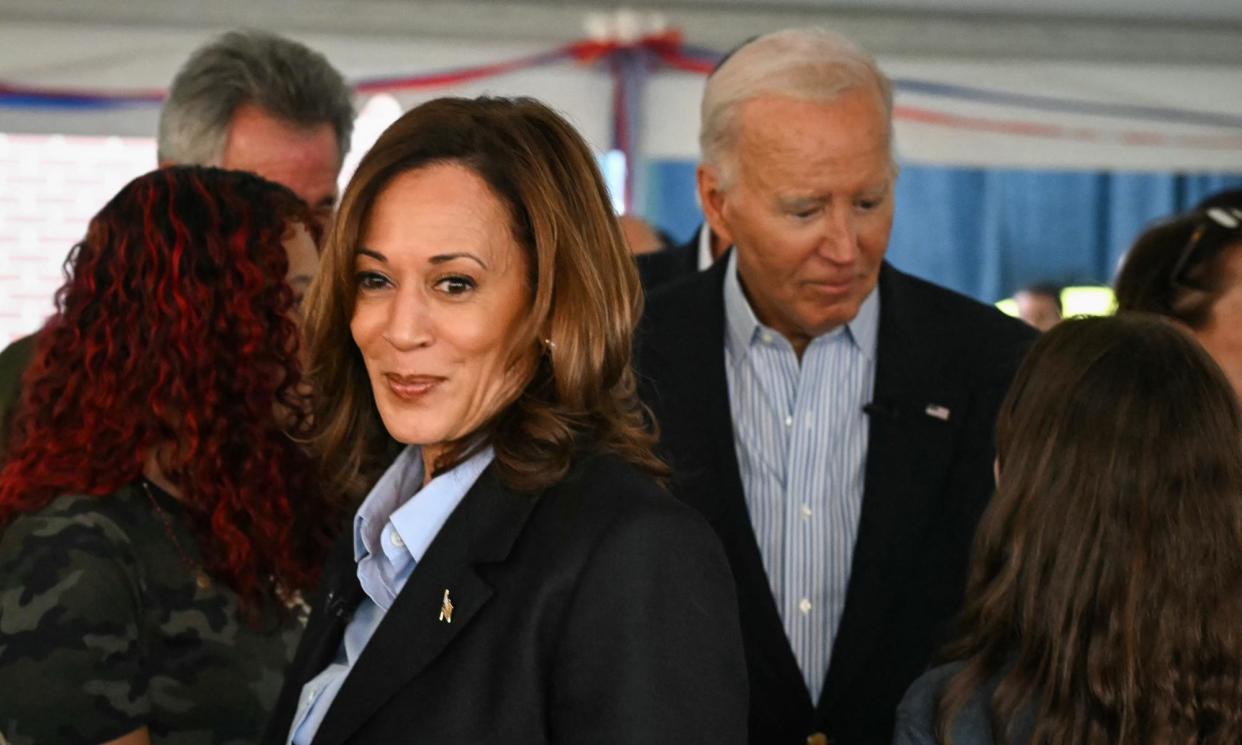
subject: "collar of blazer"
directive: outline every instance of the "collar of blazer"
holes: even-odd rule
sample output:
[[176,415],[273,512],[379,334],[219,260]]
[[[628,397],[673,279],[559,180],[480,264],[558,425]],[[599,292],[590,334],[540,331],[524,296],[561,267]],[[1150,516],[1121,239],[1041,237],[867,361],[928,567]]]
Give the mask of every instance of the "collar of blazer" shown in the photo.
[[[466,626],[491,597],[492,588],[475,569],[479,565],[505,561],[537,502],[537,495],[520,494],[507,489],[498,480],[493,463],[482,474],[441,529],[364,650],[342,686],[314,739],[314,745],[334,745],[344,742],[394,694],[439,655]],[[445,589],[450,589],[453,608],[451,624],[438,621]]]
[[[838,700],[867,665],[869,655],[884,639],[894,604],[903,593],[919,591],[903,582],[917,563],[930,559],[921,552],[925,532],[950,497],[950,472],[958,457],[958,445],[972,382],[965,369],[970,363],[958,354],[961,335],[971,333],[955,325],[934,306],[946,292],[902,273],[885,263],[880,273],[880,325],[872,412],[870,416],[863,502],[845,605],[819,707],[822,713],[831,701]],[[947,420],[930,412],[947,410]]]

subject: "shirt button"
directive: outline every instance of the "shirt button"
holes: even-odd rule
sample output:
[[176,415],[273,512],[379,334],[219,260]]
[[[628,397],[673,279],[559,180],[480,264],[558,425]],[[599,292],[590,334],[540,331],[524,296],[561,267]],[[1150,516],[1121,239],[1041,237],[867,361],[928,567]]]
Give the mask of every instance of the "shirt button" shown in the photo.
[[808,598],[803,598],[799,603],[799,609],[802,614],[807,615],[811,612],[812,608],[812,604]]
[[405,546],[403,539],[397,531],[393,530],[390,534],[390,540],[393,545],[400,548]]
[[771,344],[773,340],[772,334],[768,332],[764,332],[761,336],[763,343],[767,344]]
[[800,508],[800,514],[804,520],[809,520],[813,514],[811,509],[808,504],[803,504]]
[[794,421],[792,416],[787,416],[785,419],[785,426],[790,427],[792,426]]

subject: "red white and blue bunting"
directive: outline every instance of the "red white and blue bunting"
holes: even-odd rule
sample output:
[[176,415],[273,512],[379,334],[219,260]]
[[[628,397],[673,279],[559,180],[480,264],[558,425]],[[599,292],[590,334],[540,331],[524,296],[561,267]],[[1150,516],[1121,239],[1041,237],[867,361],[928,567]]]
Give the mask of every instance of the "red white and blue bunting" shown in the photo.
[[[1213,162],[1216,152],[1226,167],[1234,167],[1242,148],[1242,113],[1225,113],[1180,106],[1138,105],[1063,95],[1012,92],[994,78],[977,85],[956,84],[901,73],[902,65],[896,65],[894,118],[899,129],[957,133],[959,144],[964,135],[979,141],[1004,137],[1011,142],[1041,141],[1044,151],[1051,147],[1074,153],[1087,146],[1112,153],[1119,148],[1194,152],[1200,164]],[[544,51],[481,64],[355,80],[353,86],[361,94],[435,91],[548,66],[573,65],[601,71],[611,79],[611,144],[632,162],[641,155],[644,90],[651,76],[668,71],[707,75],[722,56],[718,51],[687,45],[675,29],[637,35],[581,40]],[[81,111],[95,111],[158,106],[166,93],[162,90],[132,90],[40,87],[0,81],[0,108]],[[630,201],[634,168],[630,170],[625,201]]]

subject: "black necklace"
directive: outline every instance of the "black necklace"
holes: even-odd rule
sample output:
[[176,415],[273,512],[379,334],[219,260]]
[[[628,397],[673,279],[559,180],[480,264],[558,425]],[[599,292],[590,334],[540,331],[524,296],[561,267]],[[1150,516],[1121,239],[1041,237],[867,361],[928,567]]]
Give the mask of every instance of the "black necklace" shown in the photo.
[[[152,490],[152,485],[146,477],[142,477],[140,483],[161,523],[168,538],[174,547],[183,564],[194,578],[197,586],[201,589],[206,590],[212,587],[212,580],[199,563],[191,560],[184,550],[176,536],[171,517],[159,504]],[[154,487],[159,490],[158,485]]]

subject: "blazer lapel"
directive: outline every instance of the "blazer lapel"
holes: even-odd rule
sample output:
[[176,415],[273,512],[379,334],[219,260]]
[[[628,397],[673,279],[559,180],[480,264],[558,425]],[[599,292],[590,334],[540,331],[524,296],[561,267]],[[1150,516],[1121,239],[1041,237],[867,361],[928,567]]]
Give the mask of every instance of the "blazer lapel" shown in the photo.
[[[517,494],[503,487],[490,466],[474,485],[435,538],[372,637],[341,688],[316,735],[314,745],[334,745],[345,741],[405,684],[426,669],[486,605],[493,588],[474,570],[477,565],[505,560],[538,499],[535,495]],[[446,589],[453,604],[451,620],[439,620]]]
[[341,570],[325,583],[326,592],[321,601],[318,625],[307,629],[306,635],[309,641],[302,648],[306,650],[305,663],[295,665],[296,669],[310,671],[312,676],[327,666],[335,658],[344,630],[358,605],[365,595],[358,580],[353,559],[352,539],[353,535],[352,528],[344,536],[341,542],[345,551],[337,551],[330,564]]
[[846,690],[854,676],[865,666],[870,651],[883,640],[884,619],[902,585],[893,579],[905,575],[902,564],[923,559],[916,554],[922,530],[942,488],[954,446],[956,421],[945,421],[927,409],[938,405],[949,411],[961,411],[962,393],[939,373],[939,353],[919,330],[919,311],[903,293],[903,277],[885,263],[880,277],[881,309],[875,389],[871,408],[863,504],[845,608],[833,649],[832,660],[818,708],[822,713],[829,702]]
[[[810,711],[812,704],[773,597],[746,503],[737,457],[725,368],[723,283],[728,262],[727,255],[690,279],[694,292],[670,288],[684,304],[676,314],[661,315],[647,346],[652,358],[643,364],[659,387],[653,393],[660,416],[664,451],[672,455],[676,495],[699,510],[717,530],[738,585],[739,612],[744,633],[753,687],[768,709],[780,711],[780,716],[793,716]],[[799,714],[787,711],[792,705]]]

